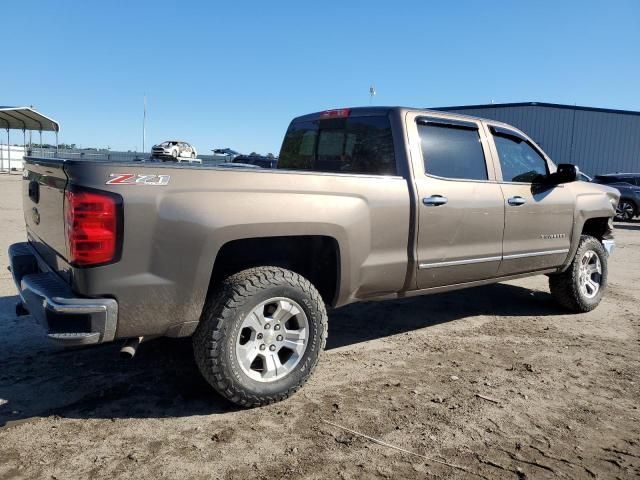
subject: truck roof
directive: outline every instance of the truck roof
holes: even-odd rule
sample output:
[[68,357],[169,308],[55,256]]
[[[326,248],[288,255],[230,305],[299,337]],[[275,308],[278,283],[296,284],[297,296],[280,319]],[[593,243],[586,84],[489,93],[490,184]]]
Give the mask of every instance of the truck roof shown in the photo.
[[[504,125],[513,128],[513,127],[498,121],[475,116],[439,110],[414,107],[392,106],[370,106],[365,107],[340,107],[349,110],[349,116],[352,117],[364,116],[385,115],[392,111],[414,111],[423,112],[426,114],[432,114],[440,116],[445,115],[452,118],[479,120],[486,120],[496,124]],[[322,114],[329,110],[325,110],[296,117],[291,122],[304,121],[309,121],[318,120]]]

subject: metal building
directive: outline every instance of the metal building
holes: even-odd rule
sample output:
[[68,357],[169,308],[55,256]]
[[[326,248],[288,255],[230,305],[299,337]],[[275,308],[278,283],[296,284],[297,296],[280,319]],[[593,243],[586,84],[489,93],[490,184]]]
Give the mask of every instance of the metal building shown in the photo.
[[526,133],[539,144],[555,163],[570,163],[578,165],[580,170],[591,176],[604,173],[629,172],[640,172],[640,112],[534,102],[514,103],[445,107],[435,109],[501,121],[513,125]]

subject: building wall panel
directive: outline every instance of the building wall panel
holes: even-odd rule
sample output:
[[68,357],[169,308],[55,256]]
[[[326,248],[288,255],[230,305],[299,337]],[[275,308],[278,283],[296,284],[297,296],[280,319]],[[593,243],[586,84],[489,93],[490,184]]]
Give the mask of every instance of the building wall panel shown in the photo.
[[455,107],[453,112],[501,121],[515,126],[534,139],[556,163],[573,163],[578,165],[582,171],[590,175],[617,172],[640,172],[640,114],[610,112],[539,105],[516,105],[518,106],[474,107]]

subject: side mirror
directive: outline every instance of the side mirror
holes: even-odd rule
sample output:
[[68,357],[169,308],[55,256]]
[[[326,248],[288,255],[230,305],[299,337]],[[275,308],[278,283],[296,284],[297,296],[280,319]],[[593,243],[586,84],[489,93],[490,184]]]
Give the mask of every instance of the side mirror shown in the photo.
[[576,181],[579,175],[579,169],[576,165],[570,164],[558,164],[556,172],[549,175],[549,183],[556,184],[570,183]]

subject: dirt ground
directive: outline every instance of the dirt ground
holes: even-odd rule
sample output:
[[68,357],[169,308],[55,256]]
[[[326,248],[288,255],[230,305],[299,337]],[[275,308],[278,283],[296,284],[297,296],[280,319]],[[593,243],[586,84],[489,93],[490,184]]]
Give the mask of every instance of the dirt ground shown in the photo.
[[[31,316],[16,318],[13,308],[18,298],[7,268],[7,245],[24,239],[19,175],[0,175],[0,479],[134,478],[139,479],[184,478],[202,479],[289,478],[640,478],[640,222],[616,225],[617,250],[611,260],[609,289],[600,307],[588,314],[567,315],[552,302],[544,276],[445,294],[381,303],[356,304],[330,313],[328,348],[311,380],[296,396],[282,403],[252,410],[239,410],[213,393],[196,372],[189,340],[158,340],[142,345],[133,361],[119,360],[119,344],[65,351],[46,343]],[[335,425],[354,430],[417,454],[412,455],[370,441]]]

